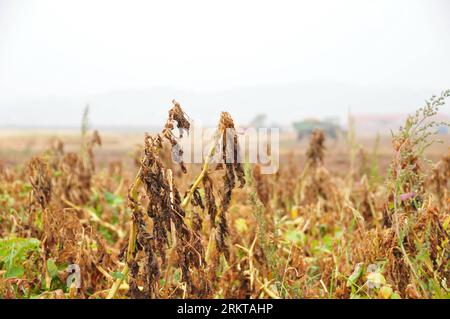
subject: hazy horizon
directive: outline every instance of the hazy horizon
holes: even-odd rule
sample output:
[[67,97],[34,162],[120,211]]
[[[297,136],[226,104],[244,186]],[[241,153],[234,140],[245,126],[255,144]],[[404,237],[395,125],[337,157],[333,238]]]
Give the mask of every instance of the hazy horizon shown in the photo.
[[[258,113],[268,114],[268,124],[288,125],[293,121],[308,117],[345,119],[349,110],[353,113],[400,114],[413,112],[432,95],[450,87],[450,2],[443,0],[419,1],[263,1],[229,1],[225,3],[212,1],[53,1],[49,0],[27,1],[0,0],[0,127],[20,126],[77,126],[86,103],[91,104],[91,122],[98,126],[150,126],[161,124],[173,98],[179,100],[191,117],[208,125],[215,123],[219,111],[228,110],[240,123],[248,123]],[[442,111],[449,114],[447,106]]]
[[[310,83],[267,86],[249,86],[220,91],[193,92],[167,87],[158,87],[146,89],[126,90],[118,90],[89,96],[51,97],[12,103],[1,109],[4,115],[0,121],[0,127],[73,128],[79,127],[84,109],[89,104],[91,124],[95,127],[125,128],[158,127],[165,121],[172,99],[177,99],[192,119],[207,126],[215,126],[221,111],[229,111],[239,125],[247,125],[259,114],[266,114],[266,125],[288,127],[295,121],[310,118],[321,119],[334,118],[342,124],[346,122],[349,112],[356,117],[363,114],[386,115],[403,115],[414,112],[418,108],[424,105],[424,100],[436,93],[431,90],[412,90],[396,88],[382,89],[324,83]],[[448,107],[443,107],[441,113],[448,115]]]

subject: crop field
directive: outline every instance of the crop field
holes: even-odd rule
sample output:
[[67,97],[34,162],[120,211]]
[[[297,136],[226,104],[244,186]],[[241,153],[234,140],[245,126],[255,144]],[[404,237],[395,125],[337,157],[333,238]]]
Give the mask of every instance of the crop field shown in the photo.
[[[83,117],[80,132],[69,131],[36,133],[13,130],[0,132],[0,298],[73,299],[135,298],[140,299],[198,298],[251,299],[350,298],[387,299],[450,298],[450,138],[434,132],[447,123],[436,123],[433,119],[439,109],[445,109],[450,90],[427,101],[424,106],[411,114],[401,128],[372,138],[359,138],[352,127],[335,141],[317,129],[304,141],[298,141],[287,133],[280,135],[279,170],[273,174],[263,174],[261,164],[239,161],[238,120],[225,111],[216,115],[218,122],[211,146],[204,154],[202,163],[192,164],[172,161],[172,149],[182,156],[181,139],[191,132],[189,107],[174,101],[167,109],[167,120],[160,131],[146,134],[93,131],[89,126],[88,111]],[[216,163],[211,160],[220,150],[222,160]]]

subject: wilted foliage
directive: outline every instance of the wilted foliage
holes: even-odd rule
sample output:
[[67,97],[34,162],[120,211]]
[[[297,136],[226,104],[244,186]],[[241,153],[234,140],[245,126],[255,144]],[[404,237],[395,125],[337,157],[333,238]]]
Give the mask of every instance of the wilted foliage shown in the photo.
[[[378,161],[378,143],[371,154],[357,145],[354,132],[350,132],[347,168],[337,174],[328,166],[332,150],[323,131],[313,131],[306,151],[302,150],[301,161],[295,152],[283,154],[279,172],[265,176],[260,165],[243,163],[235,121],[228,112],[221,113],[211,146],[201,165],[186,165],[183,160],[182,141],[190,135],[191,121],[178,102],[174,101],[163,130],[157,134],[145,134],[143,143],[130,152],[129,166],[117,159],[105,162],[96,158],[96,149],[103,144],[97,131],[90,133],[87,108],[84,116],[79,150],[72,150],[56,138],[45,153],[35,156],[24,166],[13,167],[0,161],[0,298],[388,298],[448,298],[450,277],[450,205],[449,190],[450,154],[445,154],[434,164],[424,160],[424,150],[434,142],[436,123],[431,120],[450,92],[446,91],[439,97],[433,97],[392,136],[393,146],[388,174],[383,174]],[[67,281],[73,274],[66,270],[75,265],[80,268],[80,285]]]

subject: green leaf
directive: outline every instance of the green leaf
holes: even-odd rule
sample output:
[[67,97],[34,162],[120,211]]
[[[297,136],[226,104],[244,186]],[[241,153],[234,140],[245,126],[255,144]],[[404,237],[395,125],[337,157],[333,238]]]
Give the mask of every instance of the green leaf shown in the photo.
[[7,262],[11,264],[19,263],[25,260],[29,251],[35,251],[39,250],[40,245],[40,241],[34,238],[7,238],[5,239],[0,239],[0,262]]
[[[181,279],[182,275],[180,269],[176,269],[173,275],[173,278],[174,282],[179,282]],[[219,270],[216,271],[219,272]]]
[[235,222],[235,226],[237,230],[240,234],[247,232],[248,228],[246,220],[243,218],[237,218]]
[[389,202],[388,206],[389,210],[393,210],[395,206],[394,203],[395,202]]
[[323,244],[326,248],[327,249],[330,251],[332,250],[334,238],[329,235],[326,235],[322,238]]
[[105,199],[109,205],[113,206],[114,207],[118,206],[124,202],[123,198],[120,196],[119,196],[107,191],[105,191],[104,194]]
[[125,279],[125,275],[121,272],[115,272],[113,273],[112,274],[113,278],[116,279]]
[[400,295],[396,293],[392,293],[391,298],[392,299],[401,299]]
[[292,243],[297,244],[304,245],[306,241],[306,238],[304,233],[298,230],[289,230],[291,231],[287,231],[284,236],[286,240]]
[[32,185],[29,183],[25,183],[23,186],[23,190],[21,191],[26,192],[30,192],[32,189]]
[[356,266],[354,271],[347,281],[347,287],[350,287],[356,284],[356,283],[361,276],[363,272],[363,263],[358,263]]
[[0,202],[5,202],[9,208],[10,207],[13,206],[15,202],[15,199],[8,194],[0,194]]
[[445,228],[443,229],[450,230],[450,216],[449,216],[445,219],[444,220],[443,226]]
[[14,266],[10,268],[6,271],[5,278],[20,278],[23,276],[24,272],[24,268],[21,266]]
[[0,264],[3,264],[3,266],[6,271],[5,278],[20,278],[24,273],[23,262],[30,257],[30,253],[39,251],[40,241],[34,238],[14,238],[10,238],[0,239]]
[[48,259],[46,265],[47,263],[47,269],[48,273],[51,278],[54,278],[58,276],[58,268],[53,259]]

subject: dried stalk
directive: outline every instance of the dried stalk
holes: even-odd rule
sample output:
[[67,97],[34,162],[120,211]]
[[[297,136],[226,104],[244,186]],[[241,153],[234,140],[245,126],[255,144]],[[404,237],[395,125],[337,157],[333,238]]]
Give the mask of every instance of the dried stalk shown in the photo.
[[218,144],[219,140],[221,136],[220,131],[217,131],[215,135],[214,142],[213,146],[212,146],[207,155],[204,161],[204,164],[201,172],[185,197],[182,203],[182,208],[185,209],[189,204],[195,191],[203,180],[204,177],[208,170],[210,162],[215,153],[216,148]]
[[[137,226],[133,218],[130,222],[130,232],[127,251],[126,254],[126,263],[124,267],[121,272],[124,275],[120,278],[117,278],[110,290],[106,299],[113,299],[115,296],[125,277],[127,277],[129,270],[128,262],[131,261],[131,257],[134,251],[136,246],[137,230]],[[139,189],[142,185],[142,181],[140,177],[141,176],[142,168],[140,168],[138,172],[134,182],[129,192],[129,195],[132,199],[137,201],[138,193]]]
[[[128,262],[131,261],[131,256],[135,249],[136,244],[137,230],[137,226],[133,219],[130,223],[130,232],[127,252],[126,255],[126,260],[127,262],[121,272],[124,275],[120,278],[117,278],[110,290],[106,299],[113,299],[115,296],[125,277],[127,277],[129,272]],[[215,137],[214,143],[204,161],[203,169],[186,196],[182,203],[181,207],[184,209],[188,206],[196,189],[202,181],[209,167],[210,162],[215,152],[218,141],[220,137],[220,132],[218,131]],[[138,197],[137,199],[139,189],[142,185],[142,181],[140,177],[141,176],[142,168],[141,168],[138,173],[131,189],[129,193],[131,198],[137,201]]]

